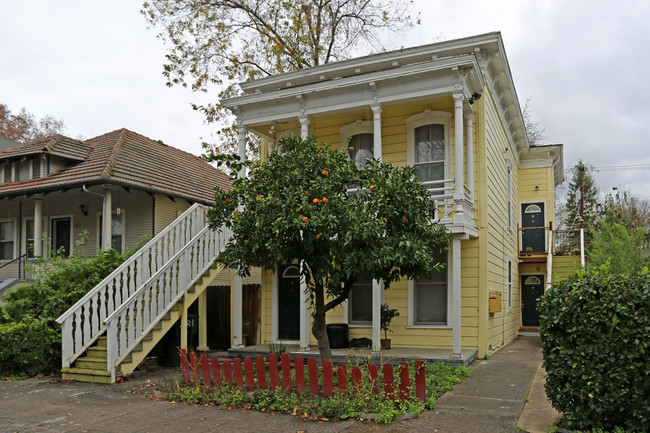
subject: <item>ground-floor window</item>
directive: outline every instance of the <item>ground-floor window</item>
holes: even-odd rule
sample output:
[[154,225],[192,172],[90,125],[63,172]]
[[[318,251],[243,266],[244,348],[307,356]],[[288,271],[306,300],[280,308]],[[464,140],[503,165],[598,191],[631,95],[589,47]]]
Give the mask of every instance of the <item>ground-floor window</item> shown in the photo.
[[355,282],[350,292],[348,300],[348,323],[359,325],[366,325],[370,326],[372,323],[372,279],[362,279],[356,282]]
[[14,258],[14,247],[15,229],[15,225],[14,221],[6,221],[4,222],[0,222],[0,260],[10,260]]
[[438,272],[434,272],[426,279],[415,280],[413,283],[413,302],[412,302],[414,313],[413,324],[418,325],[446,325],[448,321],[447,313],[448,311],[448,278],[447,253],[442,253],[435,258],[436,262],[445,263],[444,269]]

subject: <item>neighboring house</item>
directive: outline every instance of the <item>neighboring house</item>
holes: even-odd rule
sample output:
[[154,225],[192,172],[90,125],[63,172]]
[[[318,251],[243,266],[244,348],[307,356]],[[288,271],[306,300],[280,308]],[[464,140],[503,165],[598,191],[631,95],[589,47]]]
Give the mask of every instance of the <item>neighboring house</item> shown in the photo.
[[[213,200],[215,187],[229,188],[230,178],[196,156],[125,129],[121,129],[94,138],[82,141],[58,135],[14,146],[0,152],[0,281],[12,278],[24,277],[24,262],[30,263],[35,256],[47,258],[59,250],[66,257],[76,248],[83,255],[94,256],[100,248],[124,251],[135,246],[145,237],[152,237],[162,230],[194,203],[211,204]],[[106,213],[106,225],[103,215],[104,205],[112,211]]]
[[[337,62],[242,83],[244,95],[221,102],[237,116],[241,154],[248,132],[262,138],[262,159],[277,150],[277,140],[289,133],[305,137],[311,135],[322,141],[349,151],[351,159],[361,164],[369,156],[397,165],[415,165],[418,178],[425,183],[438,207],[437,219],[453,234],[447,257],[439,258],[447,263],[447,269],[426,280],[400,281],[384,292],[378,282],[360,281],[353,289],[348,302],[328,314],[327,321],[349,323],[351,337],[371,337],[375,351],[379,348],[379,306],[385,302],[402,313],[391,323],[393,349],[446,349],[449,358],[468,362],[476,356],[489,355],[515,338],[522,325],[534,324],[536,298],[544,289],[551,273],[549,228],[554,220],[554,189],[563,179],[563,145],[532,146],[528,145],[522,113],[500,33],[491,33]],[[262,270],[262,342],[298,344],[305,350],[316,341],[310,334],[309,296],[292,289],[299,274],[296,265],[288,264],[286,268]],[[308,311],[289,314],[280,313],[301,304]],[[234,347],[242,344],[235,331]],[[235,329],[241,326],[235,316]]]
[[12,140],[10,140],[0,136],[0,151],[7,149],[14,146],[18,145],[19,143]]

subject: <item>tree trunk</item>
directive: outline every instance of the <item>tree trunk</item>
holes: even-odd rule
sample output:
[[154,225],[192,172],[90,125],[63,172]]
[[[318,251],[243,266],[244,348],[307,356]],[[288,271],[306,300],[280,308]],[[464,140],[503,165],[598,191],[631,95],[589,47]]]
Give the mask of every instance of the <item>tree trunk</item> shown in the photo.
[[320,356],[321,362],[327,360],[331,361],[331,351],[326,330],[326,312],[324,302],[324,289],[322,285],[316,285],[314,292],[315,298],[314,296],[315,309],[312,327],[312,335],[316,338]]

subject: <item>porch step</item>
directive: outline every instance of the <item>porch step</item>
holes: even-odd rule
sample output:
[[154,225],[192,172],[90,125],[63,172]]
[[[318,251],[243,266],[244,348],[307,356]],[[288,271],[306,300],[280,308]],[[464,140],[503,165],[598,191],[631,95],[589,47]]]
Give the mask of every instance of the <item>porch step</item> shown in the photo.
[[529,326],[521,326],[519,330],[518,335],[521,336],[539,336],[539,327]]
[[105,363],[103,369],[98,369],[74,367],[66,367],[62,368],[62,379],[68,381],[73,380],[81,382],[100,383],[111,384],[111,373],[106,368]]
[[[136,346],[117,367],[116,375],[121,376],[131,374],[146,357],[154,347],[180,318],[185,305],[191,305],[205,289],[208,285],[221,270],[220,266],[209,267],[204,276],[198,279],[195,284],[188,288],[187,292]],[[97,340],[94,345],[88,348],[84,354],[75,360],[72,366],[62,369],[62,376],[64,380],[74,380],[82,382],[105,383],[111,383],[111,375],[107,368],[107,336],[102,334]],[[122,332],[120,327],[118,332]]]

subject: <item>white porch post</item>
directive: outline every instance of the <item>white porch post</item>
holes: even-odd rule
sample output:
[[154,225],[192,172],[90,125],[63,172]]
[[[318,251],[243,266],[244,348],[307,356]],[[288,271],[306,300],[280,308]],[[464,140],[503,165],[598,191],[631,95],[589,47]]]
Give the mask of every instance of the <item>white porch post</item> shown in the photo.
[[455,159],[454,170],[454,199],[456,206],[454,217],[455,222],[464,223],[464,178],[463,135],[463,105],[464,95],[461,93],[453,94],[455,105],[454,125],[455,129],[454,140]]
[[[382,296],[383,282],[380,280],[373,280],[372,285],[372,351],[381,351],[381,312]],[[381,105],[371,106],[373,114],[373,155],[375,159],[382,161],[382,150],[381,117],[382,109]]]
[[470,200],[473,206],[474,200],[474,155],[473,126],[473,109],[470,108],[470,112],[466,115],[466,127],[467,149],[466,176],[467,183],[469,190]]
[[42,223],[42,198],[40,195],[36,195],[35,198],[34,221],[34,257],[38,258],[42,257],[42,234],[43,230]]
[[107,251],[111,249],[112,245],[112,193],[110,184],[105,186],[102,222],[102,227],[103,231],[102,236],[102,247],[103,251]]
[[453,336],[453,347],[452,358],[458,358],[462,357],[461,348],[461,239],[455,237],[452,242],[452,288],[451,321]]
[[[239,348],[243,347],[243,297],[242,290],[243,280],[236,270],[234,270],[232,276],[233,308],[233,348]],[[246,137],[247,131],[240,123],[237,128],[238,132],[238,154],[242,162],[246,160]],[[238,174],[240,178],[246,177],[247,173],[246,167],[242,167]],[[240,212],[244,209],[240,206],[239,210]]]
[[[300,333],[300,350],[307,351],[309,350],[309,335],[310,313],[310,298],[306,279],[303,274],[304,270],[304,264],[301,260],[300,265],[301,276],[300,279],[300,319],[300,325],[299,329]],[[299,118],[301,129],[301,138],[306,139],[309,134],[309,128],[310,120],[309,116]]]

